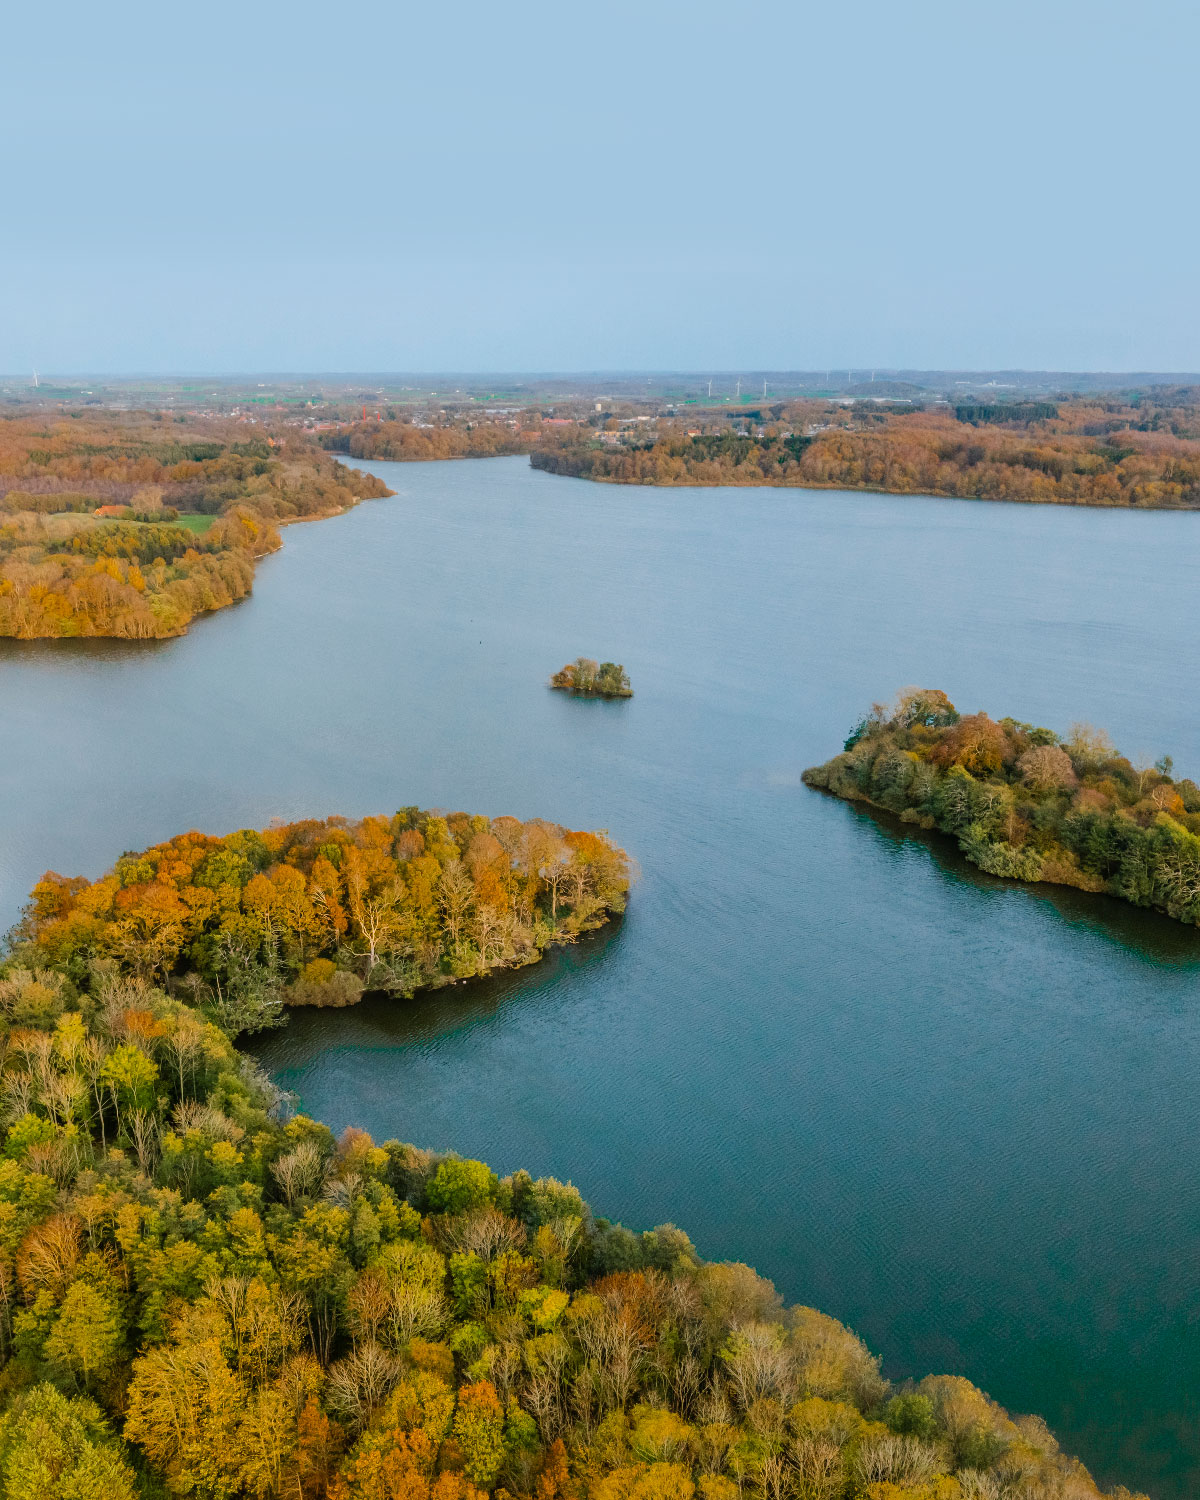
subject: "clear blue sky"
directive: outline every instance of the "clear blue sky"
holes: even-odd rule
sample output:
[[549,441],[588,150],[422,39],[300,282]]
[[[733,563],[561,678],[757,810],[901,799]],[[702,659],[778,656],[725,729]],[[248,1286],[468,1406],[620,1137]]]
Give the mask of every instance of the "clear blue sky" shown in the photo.
[[1200,368],[1196,84],[1200,7],[1163,0],[1010,0],[1006,5],[885,0],[815,6],[802,0],[447,3],[220,0],[205,5],[68,3],[11,8],[6,19],[4,229],[0,242],[0,371],[501,370],[816,368],[835,365],[1195,370]]

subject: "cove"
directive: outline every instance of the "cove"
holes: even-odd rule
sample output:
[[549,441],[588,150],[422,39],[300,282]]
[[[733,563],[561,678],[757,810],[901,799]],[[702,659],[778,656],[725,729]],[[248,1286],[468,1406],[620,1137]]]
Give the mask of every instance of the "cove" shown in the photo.
[[[195,825],[216,832],[286,818],[417,804],[607,828],[643,868],[624,921],[533,969],[396,1003],[301,1014],[257,1045],[262,1062],[320,1119],[573,1179],[596,1209],[638,1227],[674,1220],[708,1257],[747,1260],[796,1299],[841,1317],[884,1356],[887,1374],[959,1371],[1013,1409],[1038,1411],[1099,1476],[1174,1498],[1200,1490],[1200,1296],[1195,1268],[1199,1215],[1200,933],[1100,897],[999,882],[971,869],[947,844],[802,788],[800,769],[828,758],[869,703],[911,683],[944,688],[963,711],[984,707],[1060,728],[1090,718],[1131,753],[1173,754],[1178,774],[1200,778],[1200,737],[1187,674],[1200,634],[1193,598],[1200,518],[805,491],[642,489],[557,478],[508,459],[436,464],[364,464],[398,492],[334,519],[287,529],[284,550],[260,566],[253,597],[165,643],[4,644],[0,651],[0,921],[9,922],[44,867],[96,876],[120,854]],[[579,653],[622,661],[638,689],[633,701],[575,700],[545,687],[550,672]]]

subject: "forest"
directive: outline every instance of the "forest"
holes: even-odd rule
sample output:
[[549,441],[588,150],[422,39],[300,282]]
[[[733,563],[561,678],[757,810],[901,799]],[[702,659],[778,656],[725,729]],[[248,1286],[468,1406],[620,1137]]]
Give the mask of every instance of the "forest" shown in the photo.
[[[0,965],[0,1491],[9,1500],[719,1500],[1092,1500],[1102,1492],[1036,1416],[1012,1417],[960,1375],[891,1383],[853,1332],[809,1306],[784,1307],[774,1288],[745,1265],[704,1263],[685,1233],[669,1223],[639,1234],[593,1214],[574,1185],[517,1171],[502,1178],[485,1165],[348,1130],[340,1137],[300,1113],[235,1044],[228,955],[280,953],[293,972],[305,953],[332,952],[359,978],[370,961],[372,920],[362,897],[384,857],[403,870],[411,947],[468,969],[490,939],[467,915],[456,942],[447,924],[457,893],[436,894],[450,869],[460,870],[477,913],[506,881],[527,928],[554,912],[553,886],[534,867],[571,871],[561,897],[571,909],[580,857],[598,858],[620,886],[615,850],[578,844],[547,826],[404,815],[394,822],[301,824],[217,842],[191,836],[124,859],[96,885],[46,877]],[[558,856],[528,842],[531,833],[558,841]]]
[[88,412],[0,417],[0,635],[22,639],[102,636],[142,640],[180,635],[198,614],[230,605],[251,592],[256,560],[280,546],[279,525],[339,513],[359,501],[392,493],[378,480],[340,465],[303,436],[256,435],[234,422],[203,421],[201,438],[179,427],[197,426],[153,412]]
[[407,807],[389,818],[309,820],[217,837],[191,832],[139,853],[127,853],[97,882],[48,872],[35,888],[14,935],[36,962],[78,979],[99,961],[122,977],[182,992],[233,1036],[282,1022],[288,1005],[345,1006],[369,991],[401,995],[537,960],[549,944],[570,941],[623,911],[630,882],[630,861],[604,834],[567,830],[553,823],[455,814],[441,816]]
[[1200,420],[1194,391],[1170,397],[1082,398],[1070,401],[915,408],[799,403],[709,419],[707,432],[685,429],[679,421],[661,422],[653,440],[608,446],[582,440],[532,452],[531,464],[549,472],[610,482],[664,485],[783,485],[1014,501],[1153,508],[1200,507]]
[[528,454],[544,444],[577,441],[579,429],[573,421],[564,430],[545,424],[538,410],[524,411],[510,421],[473,413],[419,423],[409,419],[392,418],[358,423],[320,434],[320,443],[327,449],[363,459],[393,461],[423,461]]
[[1200,925],[1200,788],[1190,779],[1174,780],[1168,755],[1153,764],[1135,762],[1117,752],[1106,733],[1083,723],[1074,725],[1067,736],[1009,718],[994,721],[984,712],[961,716],[941,691],[909,689],[890,707],[878,704],[851,732],[840,755],[803,773],[807,785],[896,813],[904,821],[953,835],[967,859],[990,874],[1033,882],[1044,881],[1112,895],[1193,925]]
[[633,693],[628,675],[622,665],[609,662],[601,663],[587,657],[580,657],[551,676],[550,687],[568,692],[574,695],[610,698],[632,698]]

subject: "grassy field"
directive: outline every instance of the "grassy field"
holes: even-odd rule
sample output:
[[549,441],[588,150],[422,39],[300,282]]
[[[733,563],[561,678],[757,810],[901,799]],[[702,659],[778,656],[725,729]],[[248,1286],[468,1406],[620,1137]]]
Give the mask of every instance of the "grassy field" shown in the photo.
[[176,524],[185,528],[198,535],[207,531],[213,524],[216,518],[211,515],[195,513],[182,513],[177,517]]

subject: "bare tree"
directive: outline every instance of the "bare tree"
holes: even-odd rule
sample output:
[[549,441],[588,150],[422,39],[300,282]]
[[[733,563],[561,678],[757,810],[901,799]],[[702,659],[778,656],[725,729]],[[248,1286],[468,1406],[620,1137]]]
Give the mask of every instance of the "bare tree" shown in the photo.
[[196,1063],[205,1051],[205,1029],[193,1016],[180,1015],[171,1029],[163,1039],[162,1046],[177,1073],[180,1099],[185,1095],[185,1068],[191,1073],[194,1083],[194,1071]]
[[107,1148],[102,1075],[107,1049],[99,1037],[89,1036],[85,1044],[84,1065],[84,1074],[95,1102],[97,1119],[100,1129],[103,1149]]
[[2,1102],[0,1109],[0,1116],[6,1125],[10,1125],[27,1114],[31,1113],[35,1095],[34,1080],[29,1072],[15,1070],[5,1074],[0,1082],[0,1098]]
[[126,1118],[126,1129],[134,1148],[140,1171],[149,1177],[158,1158],[161,1128],[158,1115],[154,1111],[132,1110]]
[[491,1261],[504,1252],[524,1250],[527,1240],[527,1234],[522,1224],[489,1206],[471,1213],[444,1217],[434,1222],[438,1245],[449,1253],[473,1253],[483,1260]]
[[1003,1500],[1008,1495],[1014,1492],[1005,1484],[1004,1477],[991,1471],[974,1469],[959,1470],[956,1476],[964,1500]]
[[783,1342],[783,1331],[778,1325],[755,1322],[735,1327],[722,1353],[731,1387],[739,1404],[745,1410],[756,1400],[771,1397],[788,1406],[794,1397],[797,1385],[795,1358]]
[[324,1185],[328,1165],[316,1144],[311,1141],[302,1141],[291,1151],[277,1158],[271,1165],[271,1170],[284,1195],[289,1208],[294,1207],[297,1199],[304,1197],[318,1197]]
[[864,1442],[854,1454],[854,1472],[861,1488],[874,1484],[917,1485],[930,1479],[938,1469],[938,1451],[931,1445],[911,1436],[891,1433]]
[[470,924],[472,939],[478,950],[478,969],[480,974],[485,973],[493,961],[501,957],[505,949],[507,933],[510,925],[509,915],[489,905],[480,905],[476,909]]
[[474,886],[460,862],[454,861],[446,866],[439,879],[437,889],[437,900],[443,923],[455,952],[460,949],[462,936],[474,899]]
[[790,1487],[790,1479],[789,1466],[784,1455],[778,1452],[766,1451],[761,1461],[760,1479],[765,1500],[784,1500]]
[[331,1410],[341,1417],[356,1431],[360,1431],[387,1397],[399,1377],[401,1367],[395,1359],[377,1343],[367,1341],[330,1368],[325,1400]]
[[594,1314],[577,1322],[576,1331],[596,1376],[596,1392],[604,1410],[624,1409],[640,1381],[652,1344],[648,1329],[630,1306],[620,1306],[606,1300]]
[[791,1450],[793,1485],[796,1494],[806,1500],[834,1500],[845,1493],[846,1478],[842,1446],[831,1437],[807,1434],[797,1439]]
[[413,1337],[435,1335],[445,1324],[448,1314],[446,1302],[440,1291],[420,1284],[400,1283],[388,1286],[387,1305],[383,1322],[389,1344],[396,1349],[404,1349]]
[[552,922],[556,922],[558,904],[561,897],[561,892],[567,881],[570,873],[569,854],[564,843],[555,848],[549,850],[537,873],[551,894],[552,910],[551,914]]

